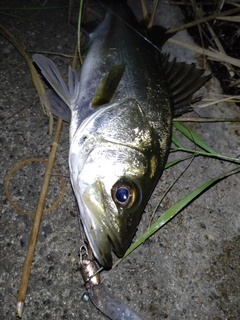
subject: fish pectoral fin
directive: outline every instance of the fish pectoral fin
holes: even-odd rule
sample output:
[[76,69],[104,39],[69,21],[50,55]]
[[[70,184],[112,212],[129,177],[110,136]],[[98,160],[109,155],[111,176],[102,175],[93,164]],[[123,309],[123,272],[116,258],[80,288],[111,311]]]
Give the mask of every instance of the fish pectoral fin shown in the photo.
[[177,62],[175,58],[171,62],[167,61],[167,67],[165,71],[165,74],[169,85],[169,89],[172,95],[173,102],[174,108],[174,116],[179,116],[184,113],[192,110],[191,104],[201,99],[199,97],[194,99],[193,94],[199,90],[211,77],[211,74],[203,77],[204,69],[200,69],[196,68],[195,64],[187,64],[183,62]]
[[33,60],[41,70],[42,74],[48,82],[52,87],[56,93],[64,102],[71,110],[74,107],[80,90],[79,85],[78,77],[76,72],[70,68],[68,73],[69,79],[69,87],[66,85],[55,64],[49,59],[40,54],[33,54]]
[[92,106],[97,107],[107,103],[109,103],[115,92],[119,83],[122,78],[125,68],[126,64],[124,63],[122,64],[118,64],[113,66],[110,70],[103,78],[99,84],[94,95],[92,100],[91,103]]
[[64,101],[56,94],[54,90],[50,90],[47,92],[47,96],[50,106],[50,111],[56,116],[69,123],[71,122],[71,112],[70,110]]

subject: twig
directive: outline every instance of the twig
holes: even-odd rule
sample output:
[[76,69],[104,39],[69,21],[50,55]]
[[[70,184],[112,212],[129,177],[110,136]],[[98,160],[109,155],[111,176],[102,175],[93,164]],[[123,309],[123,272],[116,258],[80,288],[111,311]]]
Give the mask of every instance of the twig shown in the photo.
[[199,105],[198,108],[201,108],[199,109],[203,108],[208,107],[212,105],[215,105],[221,102],[236,102],[240,99],[240,95],[236,95],[238,96],[229,96],[225,98],[217,100],[215,99],[211,102],[207,102],[209,103]]
[[[215,33],[213,29],[209,24],[210,23],[206,23],[206,24],[211,35],[220,53],[226,55],[226,53],[220,41]],[[232,66],[228,63],[225,63],[223,62],[227,69],[229,73],[230,77],[233,77],[235,73],[235,71],[234,71]]]
[[54,52],[39,50],[41,51],[37,50],[39,51],[35,50],[29,50],[26,52],[31,53],[37,53],[50,55],[54,55],[67,58],[71,58],[71,59],[75,56],[68,54],[66,54],[58,52]]
[[237,1],[228,1],[225,3],[230,4],[234,6],[239,7],[240,7],[240,4],[237,3]]
[[[202,10],[199,9],[195,0],[191,0],[192,4],[192,11],[193,9],[192,17],[195,13],[196,20],[201,18],[203,17],[203,13]],[[199,23],[197,24],[198,30],[198,31],[200,38],[202,48],[204,48],[203,34],[205,33],[203,29],[201,24]],[[206,64],[205,54],[203,49],[203,56],[204,70],[206,66],[205,64]]]
[[25,60],[30,70],[33,82],[35,86],[41,101],[43,109],[44,114],[46,114],[49,118],[49,133],[52,134],[53,117],[50,111],[49,112],[50,108],[48,104],[48,100],[46,99],[45,98],[45,102],[43,98],[46,94],[45,90],[37,71],[32,62],[32,61],[26,52],[22,43],[9,31],[4,27],[0,24],[0,33],[2,33],[4,37],[13,44],[16,49],[18,50]]
[[54,162],[55,157],[57,149],[63,121],[59,117],[57,125],[55,136],[53,141],[51,150],[49,155],[48,162],[44,177],[36,211],[32,227],[27,253],[25,259],[18,295],[17,300],[17,314],[21,319],[27,288],[32,262],[38,235],[42,216],[47,194]]
[[222,9],[225,2],[225,0],[220,0],[217,7],[216,12],[217,13],[219,13]]
[[240,11],[240,8],[237,8],[233,9],[219,13],[214,14],[203,18],[186,24],[184,24],[178,27],[169,29],[166,33],[174,33],[178,31],[186,29],[190,27],[198,25],[198,24],[213,20],[217,18],[217,17],[226,16],[233,14],[234,14]]
[[240,22],[240,16],[231,16],[229,17],[218,17],[217,20],[220,20],[234,22]]
[[200,54],[203,54],[203,49],[205,54],[206,55],[217,60],[218,61],[222,62],[223,61],[231,64],[235,66],[240,67],[240,60],[238,59],[236,59],[227,55],[225,55],[219,52],[214,52],[207,49],[204,49],[199,46],[195,45],[192,45],[188,43],[182,42],[172,38],[168,39],[169,42],[176,44],[188,49],[196,52]]
[[159,0],[155,0],[154,2],[152,11],[148,25],[148,28],[151,28],[152,27],[156,12]]
[[141,0],[142,13],[143,17],[143,21],[148,21],[149,19],[149,14],[147,9],[146,4],[144,0]]

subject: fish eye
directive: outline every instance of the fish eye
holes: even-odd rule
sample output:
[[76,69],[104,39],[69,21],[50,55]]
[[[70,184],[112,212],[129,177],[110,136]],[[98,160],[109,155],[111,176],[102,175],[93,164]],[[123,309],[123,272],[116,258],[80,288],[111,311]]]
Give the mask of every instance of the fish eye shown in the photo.
[[128,200],[130,195],[129,192],[128,188],[124,187],[120,187],[120,188],[116,190],[116,195],[115,193],[116,199],[119,203],[124,203]]
[[132,182],[124,180],[120,179],[122,180],[117,181],[113,187],[112,188],[112,197],[115,203],[119,206],[124,208],[128,207],[127,208],[131,207],[134,203],[136,199],[137,193],[136,187],[135,186]]

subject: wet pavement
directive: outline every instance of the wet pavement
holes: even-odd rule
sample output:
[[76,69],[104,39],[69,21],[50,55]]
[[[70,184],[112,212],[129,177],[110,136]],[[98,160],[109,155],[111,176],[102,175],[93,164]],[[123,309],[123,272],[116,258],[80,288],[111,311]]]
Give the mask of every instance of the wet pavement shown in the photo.
[[[215,185],[199,197],[109,273],[104,273],[106,286],[144,319],[186,319],[233,320],[240,319],[240,224],[239,207],[240,175],[233,175]],[[12,320],[16,318],[16,307],[17,293],[33,218],[28,214],[19,212],[9,203],[4,192],[4,182],[9,171],[18,163],[26,159],[36,158],[47,159],[53,138],[48,133],[48,118],[44,115],[26,63],[20,54],[5,38],[0,36],[0,105],[1,143],[0,164],[0,208],[1,212],[0,235],[0,319]],[[44,214],[32,267],[22,320],[61,319],[105,319],[91,303],[81,300],[85,290],[78,266],[79,258],[79,248],[83,241],[79,229],[77,206],[70,185],[68,165],[68,125],[64,123],[57,153],[55,165],[65,180],[65,194],[59,205],[48,213]],[[54,10],[28,11],[14,10],[10,12],[19,18],[1,14],[1,24],[15,35],[24,45],[29,54],[39,51],[57,52],[72,55],[76,45],[76,31],[73,26],[68,27],[68,8],[62,8]],[[155,215],[154,220],[179,199],[204,182],[217,175],[238,166],[225,161],[204,157],[196,157],[190,164],[190,160],[183,162],[165,171],[144,212],[137,234],[142,234],[148,226],[152,212],[159,200],[169,187],[188,165],[187,169],[164,198],[159,209]],[[12,200],[25,212],[31,212],[35,210],[46,163],[34,161],[27,163],[15,170],[9,180],[8,189]],[[235,157],[240,153],[239,143],[240,127],[239,123],[189,123],[190,127],[205,139],[219,153]],[[219,103],[210,107],[200,108],[204,101],[196,108],[202,116],[240,118],[239,108],[229,103]],[[181,14],[178,8],[162,3],[157,19],[168,27],[178,25]],[[58,198],[62,189],[61,181],[54,170],[47,200],[47,207],[51,206]],[[193,53],[167,43],[163,50],[170,51],[182,61],[193,62],[195,58]],[[200,93],[207,99],[218,98],[221,93],[217,79],[213,79]],[[70,58],[54,55],[50,55],[66,79],[68,66],[71,62]],[[175,36],[183,41],[192,42],[184,30]],[[39,1],[21,1],[21,6],[39,6]],[[46,5],[68,5],[68,1],[52,1]],[[183,136],[178,135],[187,146],[188,142]],[[15,0],[15,7],[19,7],[19,2]],[[179,155],[170,155],[170,159]],[[138,10],[137,3],[133,10]],[[188,116],[196,116],[193,112]]]

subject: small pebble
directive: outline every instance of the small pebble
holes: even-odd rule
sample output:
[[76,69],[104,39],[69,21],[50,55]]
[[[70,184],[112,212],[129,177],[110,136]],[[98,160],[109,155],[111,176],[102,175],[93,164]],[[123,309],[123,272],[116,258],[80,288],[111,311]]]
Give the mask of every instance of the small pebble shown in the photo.
[[84,292],[81,298],[82,301],[87,303],[89,300],[89,296],[87,292]]

